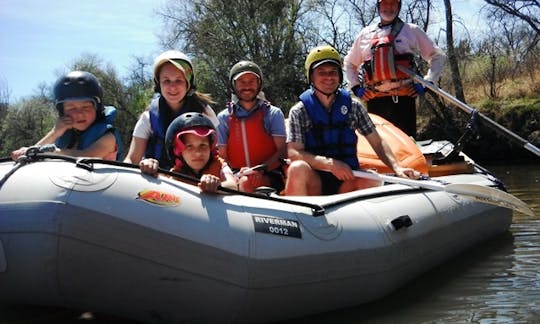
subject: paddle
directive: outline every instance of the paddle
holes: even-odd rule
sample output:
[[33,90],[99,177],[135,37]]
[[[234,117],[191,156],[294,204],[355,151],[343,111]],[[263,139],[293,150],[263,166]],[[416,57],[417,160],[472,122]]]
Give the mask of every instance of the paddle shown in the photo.
[[248,175],[252,174],[258,171],[263,171],[267,169],[267,165],[265,164],[259,164],[259,165],[246,169],[242,171],[239,171],[234,174],[237,178],[240,178],[241,176]]
[[534,212],[522,201],[514,196],[500,190],[485,186],[473,184],[444,184],[440,182],[432,180],[416,180],[362,171],[357,171],[353,170],[353,174],[357,177],[397,184],[401,184],[414,187],[418,187],[438,191],[443,191],[452,194],[462,195],[481,202],[519,211],[524,214],[531,216],[535,216]]
[[[476,111],[476,109],[472,108],[451,95],[434,84],[424,79],[413,71],[403,66],[398,65],[398,69],[406,73],[413,78],[413,79],[439,95],[447,99],[466,112],[470,114]],[[479,112],[477,112],[478,114],[483,120],[488,122],[488,126],[495,131],[503,135],[507,135],[511,139],[519,145],[540,157],[540,149],[521,137]]]

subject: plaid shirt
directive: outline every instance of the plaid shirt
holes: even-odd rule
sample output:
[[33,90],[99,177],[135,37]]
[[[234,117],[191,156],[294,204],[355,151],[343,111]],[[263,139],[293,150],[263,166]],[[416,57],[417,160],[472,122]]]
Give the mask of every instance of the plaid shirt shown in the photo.
[[[287,143],[296,142],[304,144],[306,137],[305,135],[313,126],[311,119],[302,102],[301,101],[292,107],[289,113],[287,139]],[[352,98],[351,108],[348,113],[349,117],[349,127],[356,129],[363,135],[368,135],[375,130],[375,126],[369,116],[367,111],[357,99]],[[337,107],[333,107],[333,109],[340,109]]]

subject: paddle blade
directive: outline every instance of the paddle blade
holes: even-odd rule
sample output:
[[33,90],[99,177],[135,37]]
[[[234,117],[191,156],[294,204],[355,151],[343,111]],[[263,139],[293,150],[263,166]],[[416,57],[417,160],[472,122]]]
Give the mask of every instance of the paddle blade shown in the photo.
[[528,207],[526,203],[512,195],[500,190],[484,186],[472,184],[449,184],[444,187],[446,192],[466,196],[478,201],[507,208],[516,210],[524,214],[531,216],[535,216],[534,212]]

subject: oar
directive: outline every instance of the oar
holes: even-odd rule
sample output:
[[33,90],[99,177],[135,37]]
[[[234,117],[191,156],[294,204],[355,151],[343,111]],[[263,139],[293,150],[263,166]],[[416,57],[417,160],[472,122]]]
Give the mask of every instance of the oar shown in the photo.
[[407,186],[423,188],[431,190],[448,192],[446,193],[461,195],[481,202],[515,210],[530,216],[535,216],[534,212],[524,202],[512,195],[500,190],[485,186],[473,184],[445,184],[432,180],[416,180],[362,171],[353,171],[353,174],[357,177],[386,182],[407,185]]
[[[410,76],[415,80],[434,92],[450,101],[461,109],[470,114],[476,110],[454,97],[434,84],[426,80],[413,71],[403,66],[398,65],[398,69],[404,72]],[[526,140],[491,119],[478,111],[478,115],[485,121],[488,122],[488,126],[498,133],[509,136],[509,138],[515,141],[519,145],[540,157],[540,149]]]
[[265,164],[259,164],[259,165],[246,169],[242,171],[239,171],[234,174],[237,178],[240,178],[241,176],[248,175],[252,174],[258,171],[262,171],[267,169],[267,165]]

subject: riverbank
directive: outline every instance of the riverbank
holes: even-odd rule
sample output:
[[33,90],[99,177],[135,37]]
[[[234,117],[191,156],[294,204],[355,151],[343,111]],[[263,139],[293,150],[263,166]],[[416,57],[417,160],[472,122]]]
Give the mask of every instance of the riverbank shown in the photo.
[[[508,133],[495,131],[493,125],[482,118],[471,119],[471,115],[447,102],[442,102],[435,94],[431,93],[421,100],[418,110],[418,140],[445,138],[457,144],[459,140],[463,142],[463,151],[473,159],[478,162],[504,161],[537,160],[538,156],[527,150]],[[518,98],[502,98],[498,100],[483,100],[476,104],[468,104],[472,109],[476,109],[481,113],[502,127],[514,133],[536,147],[540,147],[540,93],[528,97]]]

